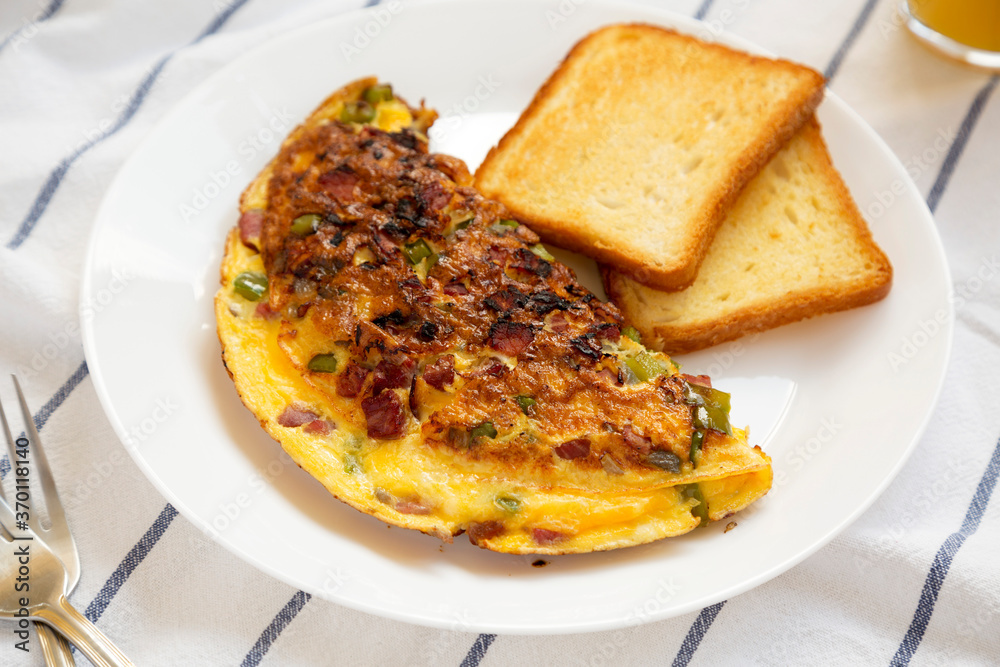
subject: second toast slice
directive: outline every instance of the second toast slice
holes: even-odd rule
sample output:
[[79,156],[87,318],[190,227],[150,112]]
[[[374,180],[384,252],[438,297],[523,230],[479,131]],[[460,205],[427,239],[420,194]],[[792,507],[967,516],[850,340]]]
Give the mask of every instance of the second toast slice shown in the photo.
[[476,186],[485,195],[499,200],[548,241],[612,265],[641,282],[663,289],[678,290],[692,283],[719,224],[745,184],[807,120],[823,95],[823,77],[811,69],[785,61],[757,57],[651,25],[616,25],[600,29],[578,43],[537,94],[520,119],[489,154],[476,174]]
[[606,266],[602,268],[606,292],[640,332],[646,345],[672,353],[689,352],[804,318],[863,305],[882,299],[891,288],[892,266],[876,243],[828,154],[818,123],[812,119],[746,188],[720,228],[695,283],[683,291],[663,292],[640,284]]

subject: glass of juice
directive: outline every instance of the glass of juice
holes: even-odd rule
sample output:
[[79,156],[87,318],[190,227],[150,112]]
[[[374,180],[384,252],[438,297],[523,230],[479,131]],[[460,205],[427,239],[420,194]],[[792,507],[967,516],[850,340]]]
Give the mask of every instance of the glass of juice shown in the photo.
[[935,49],[969,64],[1000,70],[1000,0],[904,0],[903,7],[908,27],[914,35]]

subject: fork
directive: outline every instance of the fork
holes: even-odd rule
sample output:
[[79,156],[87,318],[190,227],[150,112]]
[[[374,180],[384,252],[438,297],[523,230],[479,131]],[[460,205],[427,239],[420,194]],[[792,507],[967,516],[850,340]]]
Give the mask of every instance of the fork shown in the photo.
[[[75,588],[80,576],[80,562],[76,546],[69,528],[48,461],[43,451],[41,440],[17,377],[12,375],[23,415],[26,432],[32,445],[29,455],[40,483],[41,493],[50,521],[49,529],[43,528],[38,512],[31,512],[28,523],[33,532],[46,542],[64,566],[67,574],[66,596]],[[48,667],[72,667],[76,664],[67,641],[44,624],[36,623],[36,629],[42,654]],[[18,459],[15,444],[1,402],[0,416],[5,432],[12,475],[17,467]],[[2,485],[0,485],[0,499],[5,499]]]
[[[0,541],[7,543],[5,553],[0,553],[0,617],[41,621],[54,627],[75,645],[96,667],[135,667],[128,659],[97,627],[70,605],[65,594],[68,578],[66,570],[50,548],[23,522],[17,522],[13,512],[5,500],[0,500],[0,526],[3,530]],[[27,590],[17,590],[15,585],[22,581],[30,586]]]

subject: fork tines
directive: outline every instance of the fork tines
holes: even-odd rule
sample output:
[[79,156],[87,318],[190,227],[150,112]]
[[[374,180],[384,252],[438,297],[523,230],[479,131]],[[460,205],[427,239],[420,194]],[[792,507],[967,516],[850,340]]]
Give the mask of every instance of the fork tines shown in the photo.
[[[30,510],[27,524],[34,532],[51,546],[64,561],[71,574],[78,570],[78,563],[65,515],[48,461],[43,449],[39,433],[17,377],[12,375],[23,416],[25,431],[15,439],[0,401],[0,415],[6,438],[11,470],[15,475],[15,499],[21,501],[21,494],[27,492],[26,500],[30,499]],[[37,481],[41,493],[34,497],[30,496],[29,480],[32,476]],[[37,500],[42,502],[49,521],[48,529],[43,526]],[[28,474],[22,475],[17,473],[22,464]],[[0,484],[0,497],[4,494]]]

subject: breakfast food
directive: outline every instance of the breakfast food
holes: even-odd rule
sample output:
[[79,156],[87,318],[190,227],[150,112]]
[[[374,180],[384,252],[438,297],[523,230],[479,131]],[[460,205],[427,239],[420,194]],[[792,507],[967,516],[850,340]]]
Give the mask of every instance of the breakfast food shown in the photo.
[[771,461],[728,421],[728,397],[704,377],[682,376],[667,356],[646,349],[618,311],[580,286],[571,270],[553,260],[532,230],[514,220],[506,207],[479,194],[463,161],[428,152],[426,134],[435,112],[406,104],[386,85],[364,78],[331,95],[283,144],[279,153],[242,195],[239,224],[228,235],[215,307],[223,358],[243,402],[295,461],[339,499],[390,524],[419,530],[447,541],[465,531],[474,544],[499,552],[552,554],[597,551],[651,542],[728,516],[765,494],[771,485]]
[[476,174],[476,186],[484,195],[502,202],[516,217],[530,225],[545,241],[589,255],[645,284],[670,291],[691,285],[716,231],[741,189],[808,119],[823,95],[823,77],[811,69],[785,61],[753,56],[650,25],[614,25],[595,31],[577,44],[536,95],[517,123],[490,152]]
[[797,320],[872,303],[889,293],[893,270],[883,251],[876,245],[865,222],[830,159],[818,123],[813,118],[746,188],[718,231],[694,284],[682,291],[664,292],[639,284],[608,265],[601,268],[606,291],[652,347],[671,353],[689,352]]

